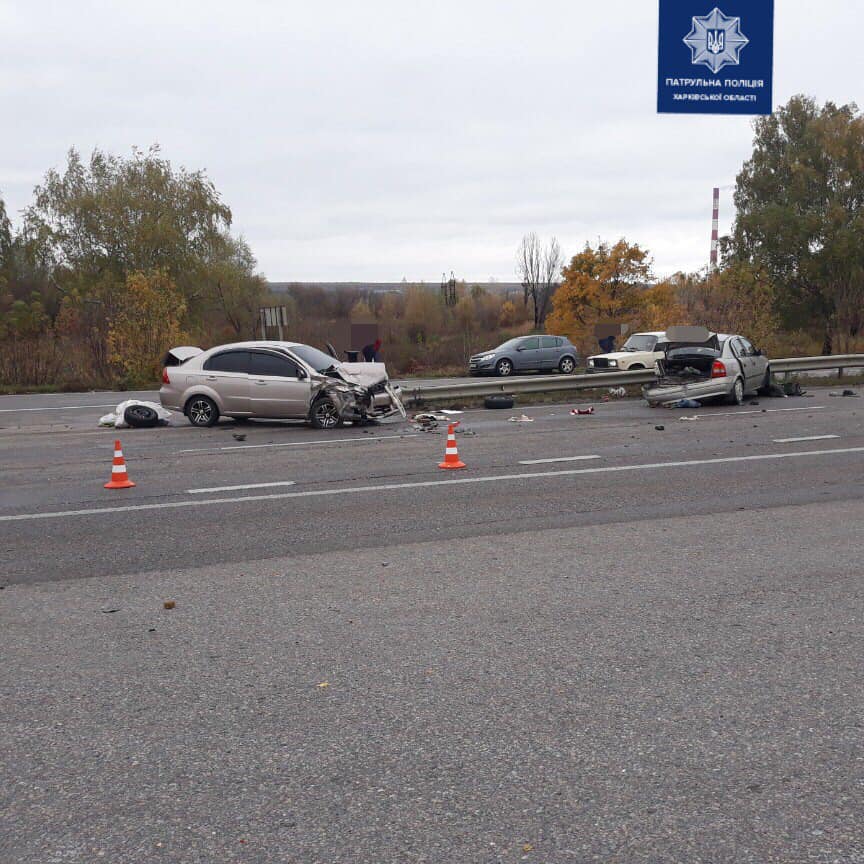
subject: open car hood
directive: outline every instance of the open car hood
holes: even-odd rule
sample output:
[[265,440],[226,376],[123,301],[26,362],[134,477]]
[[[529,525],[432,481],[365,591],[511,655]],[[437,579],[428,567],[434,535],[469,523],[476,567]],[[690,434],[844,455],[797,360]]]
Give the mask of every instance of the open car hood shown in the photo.
[[389,378],[384,363],[364,362],[342,362],[338,368],[339,377],[350,383],[365,387],[371,387],[387,382]]

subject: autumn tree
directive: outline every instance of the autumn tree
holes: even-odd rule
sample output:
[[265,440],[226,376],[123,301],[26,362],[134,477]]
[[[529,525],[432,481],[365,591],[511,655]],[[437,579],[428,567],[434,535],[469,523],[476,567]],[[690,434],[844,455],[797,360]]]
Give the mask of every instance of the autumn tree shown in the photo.
[[516,273],[522,284],[524,304],[527,308],[528,299],[532,300],[534,328],[539,330],[543,325],[547,316],[551,299],[560,281],[563,258],[557,238],[553,237],[545,248],[538,236],[532,232],[523,237],[518,248],[516,258]]
[[596,248],[587,243],[582,252],[573,257],[563,271],[563,281],[554,296],[553,307],[547,322],[548,331],[567,335],[575,341],[585,343],[590,341],[590,333],[597,322],[604,321],[627,323],[638,318],[642,305],[642,293],[651,279],[651,267],[648,252],[622,238],[612,246],[601,241]]
[[128,276],[122,288],[122,297],[109,319],[108,338],[108,360],[118,371],[126,386],[151,386],[157,378],[162,358],[167,350],[183,341],[182,323],[186,310],[186,301],[168,275],[159,271],[148,273],[134,273]]
[[864,129],[864,118],[854,104],[839,106],[829,102],[820,108],[811,98],[796,96],[773,114],[756,120],[753,153],[737,177],[735,196],[737,215],[726,253],[734,259],[748,262],[767,275],[789,324],[792,320],[813,320],[821,331],[824,353],[831,353],[838,337],[855,337],[864,327]]

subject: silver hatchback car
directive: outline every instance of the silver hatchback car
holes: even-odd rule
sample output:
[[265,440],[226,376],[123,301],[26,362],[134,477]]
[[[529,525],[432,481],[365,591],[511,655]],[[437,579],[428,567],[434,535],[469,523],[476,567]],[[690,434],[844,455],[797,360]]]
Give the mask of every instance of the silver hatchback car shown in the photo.
[[397,415],[405,416],[399,389],[391,384],[384,365],[380,363],[345,363],[316,348],[298,343],[257,341],[223,345],[206,351],[190,347],[172,348],[166,356],[160,392],[160,403],[167,409],[184,413],[194,426],[213,426],[222,415],[239,420],[262,418],[306,420],[319,429],[334,428],[346,420],[354,422],[381,419]]

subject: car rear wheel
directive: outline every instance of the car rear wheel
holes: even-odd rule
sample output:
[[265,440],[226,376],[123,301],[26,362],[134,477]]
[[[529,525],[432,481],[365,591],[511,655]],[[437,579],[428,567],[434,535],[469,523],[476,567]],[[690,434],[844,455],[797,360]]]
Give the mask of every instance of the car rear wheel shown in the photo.
[[741,406],[743,404],[744,398],[744,384],[742,378],[737,378],[732,390],[729,395],[729,400],[730,404]]
[[310,422],[313,428],[323,430],[336,428],[342,425],[342,419],[339,413],[339,408],[333,399],[323,395],[314,402],[310,414]]
[[185,410],[186,415],[192,425],[200,427],[209,427],[214,425],[218,421],[219,415],[219,411],[215,402],[207,396],[194,396],[187,402]]
[[572,357],[566,356],[560,360],[558,368],[562,374],[572,374],[576,367],[576,362]]
[[497,375],[501,377],[507,377],[511,375],[513,371],[513,363],[508,359],[504,358],[499,360],[495,367]]
[[758,395],[770,395],[771,387],[771,382],[772,372],[769,366],[766,370],[763,383],[757,391]]

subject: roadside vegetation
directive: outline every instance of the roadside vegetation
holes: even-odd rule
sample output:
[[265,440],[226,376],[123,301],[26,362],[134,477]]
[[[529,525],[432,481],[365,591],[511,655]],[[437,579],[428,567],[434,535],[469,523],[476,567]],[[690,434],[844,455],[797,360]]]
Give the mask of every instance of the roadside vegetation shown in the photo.
[[589,244],[567,260],[556,239],[526,233],[516,251],[515,271],[523,290],[508,294],[492,285],[457,284],[455,294],[429,285],[405,285],[403,291],[379,294],[357,289],[335,293],[299,285],[271,297],[247,242],[231,233],[232,213],[205,172],[174,168],[156,147],[121,158],[96,150],[86,160],[71,150],[63,171],[49,171],[14,228],[0,199],[0,388],[7,390],[154,386],[165,348],[180,343],[207,346],[256,336],[257,309],[264,304],[288,306],[290,338],[322,346],[346,320],[377,322],[387,362],[394,374],[462,374],[469,356],[517,335],[540,331],[569,336],[584,355],[598,351],[594,328],[598,322],[618,322],[632,329],[662,329],[672,323],[701,324],[720,331],[742,332],[772,356],[859,352],[864,345],[864,119],[855,105],[840,106],[797,96],[773,115],[754,121],[754,150],[736,179],[736,219],[730,236],[722,239],[722,264],[715,272],[681,273],[660,281],[653,272],[650,251],[625,239]]

